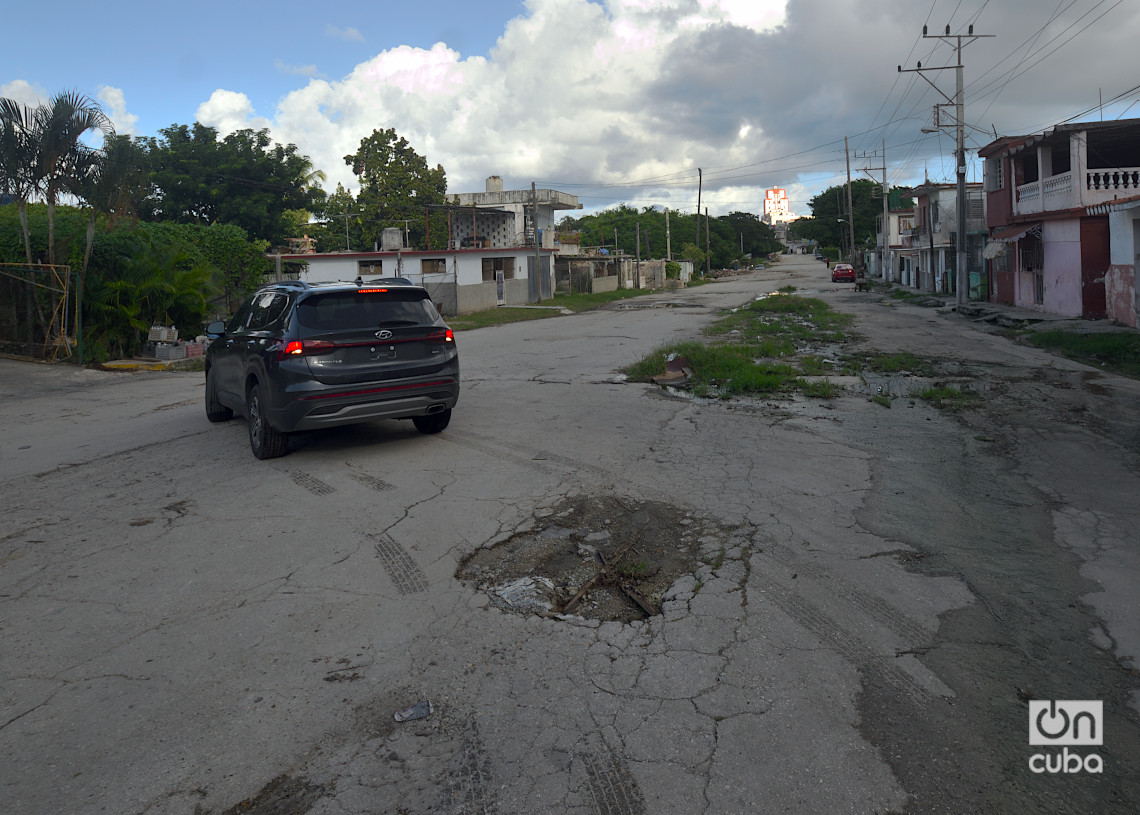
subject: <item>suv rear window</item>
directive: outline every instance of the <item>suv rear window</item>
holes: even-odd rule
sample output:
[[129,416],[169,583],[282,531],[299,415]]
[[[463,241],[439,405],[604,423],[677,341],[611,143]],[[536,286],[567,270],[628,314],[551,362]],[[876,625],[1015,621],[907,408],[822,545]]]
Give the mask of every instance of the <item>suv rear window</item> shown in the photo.
[[298,322],[304,327],[315,330],[360,329],[372,329],[383,326],[418,325],[429,324],[438,319],[438,313],[426,293],[420,290],[391,288],[387,292],[365,293],[356,291],[334,292],[307,297],[297,305]]

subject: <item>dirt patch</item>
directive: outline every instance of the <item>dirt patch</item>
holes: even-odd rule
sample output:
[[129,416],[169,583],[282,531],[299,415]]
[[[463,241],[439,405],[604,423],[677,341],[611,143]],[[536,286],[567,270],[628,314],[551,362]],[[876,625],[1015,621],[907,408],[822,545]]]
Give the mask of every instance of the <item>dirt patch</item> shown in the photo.
[[659,613],[662,596],[678,578],[692,573],[702,564],[723,558],[727,530],[666,503],[586,496],[568,499],[544,513],[531,528],[493,546],[476,551],[462,562],[455,575],[460,580],[474,582],[498,607],[521,613],[536,613],[547,616],[571,614],[599,620],[628,622]]
[[225,811],[222,815],[304,815],[309,812],[326,791],[323,786],[311,783],[307,779],[281,775],[271,781],[253,798],[244,800]]

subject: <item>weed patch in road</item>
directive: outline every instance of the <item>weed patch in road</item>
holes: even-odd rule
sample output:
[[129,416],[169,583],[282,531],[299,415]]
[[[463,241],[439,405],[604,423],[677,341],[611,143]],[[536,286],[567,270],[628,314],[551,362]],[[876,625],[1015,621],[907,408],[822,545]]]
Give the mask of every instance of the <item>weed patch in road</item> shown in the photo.
[[981,402],[981,395],[977,392],[969,389],[939,384],[915,392],[914,396],[937,407],[953,411],[960,410],[976,406]]
[[852,358],[848,360],[850,367],[856,370],[864,370],[882,374],[903,374],[923,376],[933,376],[935,372],[935,364],[930,360],[919,357],[909,352],[891,354],[879,353],[868,356],[864,354],[859,360]]
[[821,349],[843,344],[853,338],[847,330],[853,320],[851,316],[837,312],[819,299],[780,294],[757,300],[748,306],[728,312],[705,331],[710,341],[677,343],[657,349],[627,369],[626,373],[635,381],[648,381],[665,373],[666,360],[683,357],[691,374],[686,386],[695,396],[721,398],[750,393],[771,394],[796,392],[820,398],[834,398],[841,390],[821,376],[842,372],[821,353]]

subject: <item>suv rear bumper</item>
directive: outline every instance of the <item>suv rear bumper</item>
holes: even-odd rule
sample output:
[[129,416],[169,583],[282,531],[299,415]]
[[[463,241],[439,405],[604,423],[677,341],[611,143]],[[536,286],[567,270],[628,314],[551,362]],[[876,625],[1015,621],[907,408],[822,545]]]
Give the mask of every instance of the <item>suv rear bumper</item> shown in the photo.
[[284,408],[269,410],[268,418],[272,426],[284,432],[318,429],[381,419],[399,419],[426,415],[453,408],[459,399],[459,382],[456,377],[440,376],[417,382],[384,383],[337,392],[322,392],[294,396]]

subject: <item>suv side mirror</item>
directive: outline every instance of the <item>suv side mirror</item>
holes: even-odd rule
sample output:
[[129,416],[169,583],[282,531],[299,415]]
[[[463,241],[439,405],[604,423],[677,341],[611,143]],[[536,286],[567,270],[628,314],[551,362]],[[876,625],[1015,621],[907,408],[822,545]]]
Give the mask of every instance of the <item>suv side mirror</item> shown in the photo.
[[206,325],[205,332],[210,338],[216,338],[225,334],[226,321],[218,320]]

